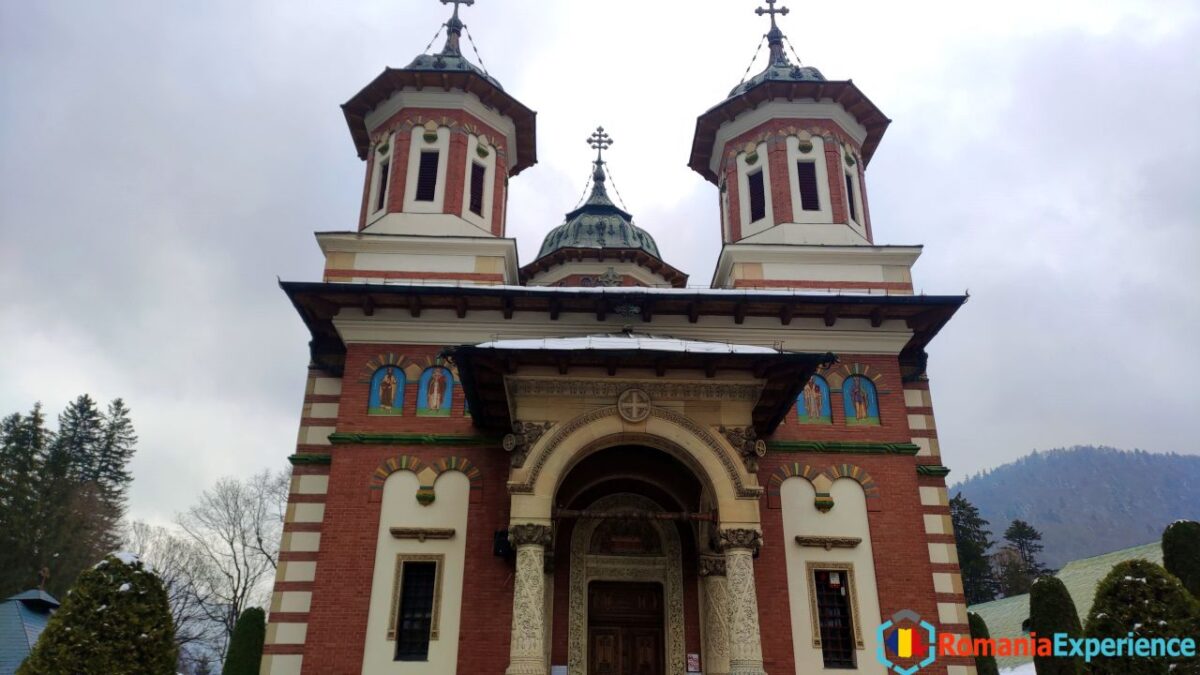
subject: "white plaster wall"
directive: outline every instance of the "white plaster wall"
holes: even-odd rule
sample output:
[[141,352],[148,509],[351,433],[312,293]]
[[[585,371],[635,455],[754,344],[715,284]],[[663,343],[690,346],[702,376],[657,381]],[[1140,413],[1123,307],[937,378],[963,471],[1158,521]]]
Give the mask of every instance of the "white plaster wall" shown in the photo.
[[[445,472],[436,480],[436,500],[429,506],[422,506],[415,500],[419,484],[416,476],[407,470],[391,474],[384,486],[363,664],[363,674],[440,675],[456,672],[462,595],[469,492],[469,480],[459,472]],[[441,569],[441,602],[439,614],[439,638],[430,642],[429,660],[424,662],[394,661],[395,643],[387,639],[398,554],[445,555],[444,565]],[[389,534],[392,527],[455,528],[455,536],[448,540],[396,540]]]
[[[784,519],[784,542],[788,571],[788,588],[791,614],[796,673],[846,672],[846,669],[825,669],[820,648],[813,647],[813,631],[817,629],[811,621],[809,589],[806,566],[807,562],[826,562],[849,563],[853,565],[858,611],[856,617],[864,642],[864,648],[856,651],[857,668],[853,672],[886,673],[875,657],[877,644],[875,630],[881,622],[865,495],[860,485],[851,479],[840,479],[834,482],[830,492],[836,506],[827,513],[821,513],[814,506],[815,490],[809,482],[800,478],[791,478],[781,485],[781,501]],[[856,548],[829,550],[799,546],[795,541],[796,535],[813,536],[857,537],[863,540]]]

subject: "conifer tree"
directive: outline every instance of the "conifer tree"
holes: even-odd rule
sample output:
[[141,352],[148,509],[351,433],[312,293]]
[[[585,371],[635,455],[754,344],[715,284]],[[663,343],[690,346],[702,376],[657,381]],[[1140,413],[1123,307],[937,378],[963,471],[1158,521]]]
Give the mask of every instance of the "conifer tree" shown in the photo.
[[1049,572],[1037,558],[1042,550],[1041,533],[1025,521],[1016,518],[1004,532],[1004,538],[1007,544],[997,555],[997,563],[999,570],[997,577],[1006,597],[1029,592],[1034,579]]
[[260,607],[251,607],[242,612],[237,621],[230,642],[223,669],[221,675],[258,675],[261,662],[266,628],[265,613]]
[[13,414],[0,421],[0,598],[30,588],[38,578],[39,569],[34,554],[36,522],[34,518],[39,500],[38,485],[40,469],[45,451],[53,437],[46,427],[40,403],[35,405],[28,415]]
[[177,650],[167,596],[157,575],[132,554],[114,554],[81,574],[71,592],[51,618],[30,656],[18,671],[18,675],[60,675],[66,673],[133,673],[149,675],[168,675],[176,671]]
[[[1064,583],[1056,577],[1048,575],[1037,578],[1032,585],[1030,593],[1030,633],[1038,636],[1052,639],[1055,634],[1062,633],[1074,638],[1082,637],[1083,632],[1075,605]],[[1080,675],[1084,672],[1082,660],[1076,657],[1043,656],[1035,655],[1034,662],[1037,675]]]
[[968,604],[977,604],[994,600],[996,592],[995,582],[988,551],[993,544],[990,538],[992,533],[987,529],[988,522],[981,517],[978,509],[965,498],[960,491],[950,502],[951,515],[962,576],[964,592]]
[[[1166,638],[1194,636],[1197,628],[1196,617],[1200,615],[1200,603],[1188,593],[1179,580],[1158,565],[1144,560],[1131,560],[1117,564],[1098,586],[1092,608],[1087,619],[1086,635],[1095,638],[1125,638],[1129,636],[1151,638]],[[1090,662],[1091,675],[1159,675],[1170,672],[1194,673],[1200,665],[1195,658],[1100,656]]]
[[[990,633],[985,621],[979,614],[972,612],[968,612],[968,619],[969,628],[972,639],[990,639]],[[994,655],[975,656],[977,675],[998,675],[998,667]]]
[[1167,527],[1162,537],[1163,563],[1168,572],[1177,577],[1194,598],[1200,600],[1200,522],[1180,520]]

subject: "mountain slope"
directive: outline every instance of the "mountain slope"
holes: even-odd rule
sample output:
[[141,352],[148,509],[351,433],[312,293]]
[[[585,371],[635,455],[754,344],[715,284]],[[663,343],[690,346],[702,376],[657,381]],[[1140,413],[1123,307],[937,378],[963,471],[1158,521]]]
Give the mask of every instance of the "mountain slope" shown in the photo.
[[961,491],[989,523],[994,539],[999,542],[1010,521],[1018,518],[1029,522],[1042,533],[1045,548],[1042,561],[1053,569],[1070,561],[1158,540],[1167,523],[1183,518],[1200,520],[1200,456],[1124,451],[1106,447],[1080,446],[1039,452],[981,474],[970,477],[950,488],[951,496]]

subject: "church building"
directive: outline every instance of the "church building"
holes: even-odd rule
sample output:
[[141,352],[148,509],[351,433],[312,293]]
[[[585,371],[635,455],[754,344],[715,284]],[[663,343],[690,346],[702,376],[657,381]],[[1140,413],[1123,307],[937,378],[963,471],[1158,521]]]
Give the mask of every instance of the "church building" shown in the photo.
[[877,244],[865,172],[891,120],[851,81],[830,79],[790,57],[776,0],[757,10],[767,25],[768,64],[698,116],[688,164],[713,185],[722,248],[710,281],[694,282],[612,196],[607,163],[634,162],[601,127],[588,140],[595,153],[588,197],[547,233],[535,259],[522,263],[507,230],[508,185],[537,163],[536,113],[469,57],[464,13],[473,0],[441,0],[454,6],[440,51],[419,55],[405,68],[388,68],[341,106],[365,174],[357,227],[316,233],[326,264],[320,281],[280,283],[311,335],[309,370],[262,670],[265,675],[686,675],[771,675],[843,672],[963,675],[975,672],[972,660],[938,655],[935,639],[969,632],[926,366],[928,345],[967,298],[915,293],[911,270],[922,247]]

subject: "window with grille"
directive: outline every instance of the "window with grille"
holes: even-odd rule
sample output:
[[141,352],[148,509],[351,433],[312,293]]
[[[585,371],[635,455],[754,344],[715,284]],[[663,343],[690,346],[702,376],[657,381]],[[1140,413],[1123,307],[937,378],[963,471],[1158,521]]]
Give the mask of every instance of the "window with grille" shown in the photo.
[[378,169],[379,174],[376,186],[376,193],[374,209],[376,211],[382,210],[386,204],[386,197],[390,174],[390,161],[384,161],[379,164]]
[[439,162],[439,152],[421,152],[419,166],[416,194],[415,200],[420,201],[431,202],[435,200]]
[[813,570],[814,591],[817,607],[820,641],[825,668],[855,668],[855,656],[856,642],[849,596],[850,592],[847,573],[842,570]]
[[486,175],[486,167],[472,162],[469,209],[473,213],[480,216],[484,215],[483,214],[484,184]]
[[857,197],[853,178],[850,173],[845,173],[846,191],[848,201],[850,218],[855,222],[859,222],[857,210]]
[[434,610],[437,570],[437,563],[432,561],[427,562],[405,561],[403,567],[395,636],[396,644],[395,661],[427,661],[428,656]]
[[750,221],[755,222],[765,217],[765,189],[763,173],[761,170],[748,176],[750,212]]
[[820,205],[816,166],[815,162],[807,161],[797,162],[798,187],[801,198],[802,209],[806,211],[820,211]]

